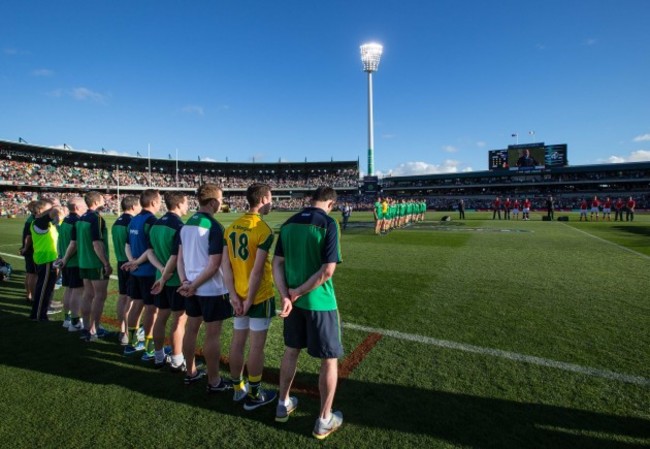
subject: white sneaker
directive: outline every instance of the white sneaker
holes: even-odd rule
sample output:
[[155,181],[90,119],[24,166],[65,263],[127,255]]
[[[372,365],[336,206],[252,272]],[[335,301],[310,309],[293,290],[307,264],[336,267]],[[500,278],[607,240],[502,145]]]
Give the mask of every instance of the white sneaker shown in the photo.
[[279,400],[276,409],[276,414],[275,421],[283,423],[289,421],[289,415],[295,411],[298,405],[298,399],[294,396],[289,396],[289,405],[285,405],[281,402]]
[[175,365],[172,361],[171,356],[167,356],[168,363],[169,369],[172,372],[181,373],[185,373],[186,371],[186,362],[187,361],[183,360],[180,365]]
[[129,343],[129,337],[127,333],[120,333],[119,341],[121,346],[127,346]]
[[84,327],[83,323],[83,319],[79,319],[78,323],[75,325],[71,323],[67,330],[70,332],[77,332],[83,329]]
[[338,429],[342,425],[343,421],[343,414],[339,411],[331,411],[329,422],[323,424],[319,417],[316,421],[314,429],[312,435],[316,438],[320,440],[327,438],[330,434]]
[[69,328],[71,324],[71,320],[70,318],[65,318],[62,324],[62,327],[67,329],[68,328]]

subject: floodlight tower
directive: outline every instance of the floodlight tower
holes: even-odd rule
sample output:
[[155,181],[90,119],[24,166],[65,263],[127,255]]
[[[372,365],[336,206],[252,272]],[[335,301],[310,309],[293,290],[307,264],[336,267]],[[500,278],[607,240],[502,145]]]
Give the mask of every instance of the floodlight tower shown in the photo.
[[374,176],[374,134],[373,111],[373,100],[372,77],[372,73],[377,71],[383,49],[382,45],[375,43],[369,43],[360,46],[361,58],[363,65],[363,69],[368,75],[368,169],[367,176]]

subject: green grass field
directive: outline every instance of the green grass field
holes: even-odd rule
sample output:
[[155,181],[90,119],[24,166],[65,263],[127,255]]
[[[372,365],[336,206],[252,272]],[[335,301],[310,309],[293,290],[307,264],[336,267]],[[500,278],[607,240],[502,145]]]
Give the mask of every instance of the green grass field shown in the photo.
[[[345,426],[322,443],[310,437],[319,406],[317,391],[318,362],[303,354],[295,383],[300,406],[289,422],[281,426],[273,421],[275,406],[246,413],[229,395],[206,395],[203,384],[185,387],[181,376],[153,369],[138,358],[125,358],[115,340],[86,343],[61,328],[61,315],[48,324],[28,321],[28,305],[24,302],[22,260],[16,257],[23,220],[0,220],[0,254],[15,267],[11,281],[0,284],[0,319],[2,358],[0,365],[0,440],[5,447],[27,448],[136,447],[283,448],[295,447],[378,448],[625,448],[650,447],[650,280],[650,216],[638,214],[635,223],[577,223],[577,213],[566,223],[542,221],[535,213],[530,221],[492,221],[487,214],[469,213],[466,221],[437,222],[443,213],[427,213],[427,222],[380,237],[372,234],[370,213],[355,213],[350,227],[342,236],[343,261],[334,278],[344,329],[345,349],[335,407],[344,412]],[[283,349],[281,319],[274,320],[269,335],[265,373],[269,388],[277,388],[278,369]],[[116,285],[111,284],[105,315],[113,318]],[[278,227],[290,214],[273,212],[266,221]],[[222,343],[227,356],[232,329],[228,322]],[[216,216],[226,225],[236,216],[223,214]]]

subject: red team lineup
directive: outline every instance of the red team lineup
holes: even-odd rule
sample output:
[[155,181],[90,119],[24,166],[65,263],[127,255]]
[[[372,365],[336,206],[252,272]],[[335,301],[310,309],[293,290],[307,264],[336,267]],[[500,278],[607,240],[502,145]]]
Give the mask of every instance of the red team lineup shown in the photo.
[[[603,200],[595,196],[591,200],[583,199],[580,205],[580,210],[579,221],[633,221],[636,208],[636,202],[633,197],[629,197],[625,202],[622,198],[618,198],[614,203],[608,196]],[[611,218],[612,208],[614,212],[614,219]]]

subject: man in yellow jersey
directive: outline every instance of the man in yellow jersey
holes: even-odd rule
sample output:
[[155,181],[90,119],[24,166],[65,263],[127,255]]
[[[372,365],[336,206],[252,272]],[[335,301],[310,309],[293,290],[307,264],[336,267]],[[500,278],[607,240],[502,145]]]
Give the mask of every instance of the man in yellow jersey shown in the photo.
[[[234,332],[230,352],[230,366],[234,389],[233,401],[245,400],[244,410],[253,410],[274,400],[278,396],[275,391],[261,389],[261,381],[264,362],[264,348],[268,329],[272,318],[275,314],[275,304],[271,265],[268,257],[273,241],[273,230],[262,220],[262,216],[270,212],[272,205],[272,197],[270,185],[257,183],[248,187],[246,195],[249,206],[249,211],[230,225],[225,232],[225,243],[228,257],[223,258],[222,266],[225,283],[230,293],[230,300],[236,315],[234,319]],[[250,349],[247,363],[249,379],[247,384],[243,378],[244,350],[250,333]]]
[[58,237],[58,232],[55,224],[59,224],[59,218],[63,212],[59,207],[53,207],[52,200],[40,199],[34,206],[34,214],[35,218],[30,225],[31,238],[34,250],[33,258],[36,268],[37,280],[34,294],[30,319],[41,321],[48,321],[47,312],[58,273],[53,263],[58,259],[57,245]]

